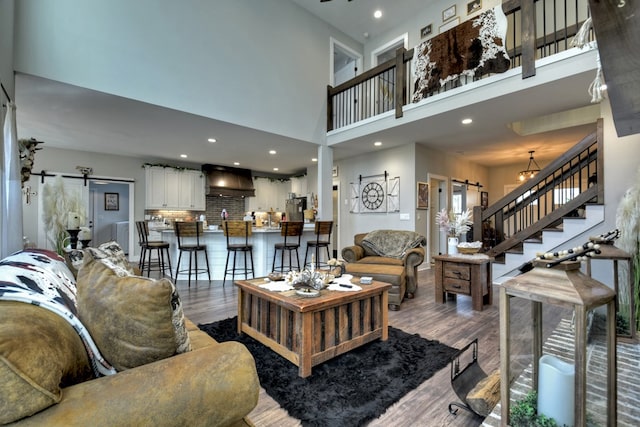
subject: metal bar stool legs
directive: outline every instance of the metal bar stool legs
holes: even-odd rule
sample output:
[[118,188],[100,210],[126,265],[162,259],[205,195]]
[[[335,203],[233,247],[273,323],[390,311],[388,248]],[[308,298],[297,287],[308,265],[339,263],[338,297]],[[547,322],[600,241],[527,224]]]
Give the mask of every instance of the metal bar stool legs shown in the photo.
[[[234,221],[223,221],[223,230],[226,238],[227,246],[227,255],[225,265],[225,270],[223,280],[223,286],[225,285],[227,277],[230,273],[234,282],[236,273],[241,274],[243,271],[246,280],[250,271],[254,277],[254,264],[252,251],[253,247],[249,240],[252,234],[252,230],[251,223],[247,221],[232,220]],[[244,264],[242,268],[237,268],[236,258],[239,251],[243,253]],[[231,269],[229,269],[229,264],[230,256],[233,251],[233,259]],[[249,269],[247,262],[247,253],[249,254],[251,266]]]
[[[226,277],[231,274],[233,282],[235,279],[235,274],[244,274],[245,281],[248,277],[249,273],[254,277],[254,264],[253,257],[251,249],[245,249],[235,250],[231,249],[233,250],[228,250],[225,265],[225,271],[223,281],[223,287],[226,282]],[[240,268],[236,267],[236,257],[238,252],[243,252],[243,260],[244,262],[243,267]],[[233,256],[231,269],[229,269],[229,259],[232,252]],[[249,254],[250,268],[248,267],[247,260],[247,253]]]
[[[285,272],[285,267],[284,263],[285,255],[285,251],[288,251],[289,269],[293,269],[292,260],[292,252],[295,251],[296,259],[296,268],[300,271],[300,266],[298,249],[300,246],[300,241],[304,224],[300,221],[293,221],[289,222],[283,222],[282,225],[281,234],[284,238],[283,242],[274,244],[274,256],[272,264],[272,271],[276,271]],[[280,265],[276,268],[276,259],[278,255],[278,251],[281,251],[280,258]]]
[[[200,238],[203,232],[202,222],[175,222],[174,225],[178,246],[179,255],[176,269],[176,273],[174,281],[177,281],[179,273],[188,273],[188,286],[190,287],[191,281],[191,277],[194,273],[197,283],[198,275],[206,272],[210,283],[211,281],[208,254],[206,249],[206,245],[200,242]],[[180,270],[182,254],[184,252],[189,252],[188,268]],[[203,268],[198,266],[198,252],[204,252],[206,265]]]

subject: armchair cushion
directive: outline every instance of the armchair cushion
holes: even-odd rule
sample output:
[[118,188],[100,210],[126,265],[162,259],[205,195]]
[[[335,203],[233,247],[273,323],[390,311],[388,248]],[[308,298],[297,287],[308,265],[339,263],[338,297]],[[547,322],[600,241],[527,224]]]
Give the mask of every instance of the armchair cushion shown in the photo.
[[407,250],[426,244],[426,238],[419,234],[411,231],[397,230],[375,230],[367,234],[362,241],[362,246],[377,255],[384,257],[388,257],[400,259],[404,258]]
[[[412,298],[417,289],[417,268],[424,260],[425,250],[422,245],[426,244],[426,237],[414,232],[403,230],[379,230],[366,233],[362,233],[354,235],[354,245],[342,248],[342,257],[347,262],[346,271],[358,275],[368,275],[377,280],[388,281],[393,284],[398,283],[397,289],[393,288],[389,295],[390,307],[398,307],[404,297]],[[405,270],[400,275],[397,270],[398,265]]]

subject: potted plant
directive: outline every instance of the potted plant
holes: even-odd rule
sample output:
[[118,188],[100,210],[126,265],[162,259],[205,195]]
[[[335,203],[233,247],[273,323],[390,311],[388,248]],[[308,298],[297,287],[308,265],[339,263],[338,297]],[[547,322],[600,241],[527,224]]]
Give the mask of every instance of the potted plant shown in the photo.
[[448,237],[448,252],[450,255],[459,253],[457,248],[459,241],[459,237],[460,235],[469,231],[472,224],[472,212],[468,209],[459,214],[455,214],[452,210],[448,214],[445,208],[443,209],[436,214],[436,221],[441,231],[444,231]]
[[525,397],[510,408],[510,425],[514,427],[557,427],[558,425],[554,419],[546,416],[546,415],[537,413],[537,391],[530,391]]

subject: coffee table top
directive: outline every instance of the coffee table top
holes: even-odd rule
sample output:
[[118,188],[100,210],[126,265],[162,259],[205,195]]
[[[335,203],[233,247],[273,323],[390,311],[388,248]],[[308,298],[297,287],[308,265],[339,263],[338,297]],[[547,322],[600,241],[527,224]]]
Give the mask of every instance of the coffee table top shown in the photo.
[[391,288],[391,284],[384,282],[374,281],[370,284],[361,284],[358,278],[354,278],[351,282],[361,287],[363,290],[353,291],[336,291],[325,289],[321,290],[319,296],[315,297],[307,297],[298,295],[295,290],[278,292],[259,287],[259,285],[266,283],[263,277],[247,280],[239,280],[235,281],[235,285],[245,291],[277,304],[285,307],[290,310],[300,312],[312,311],[336,305],[341,305],[347,302],[361,300],[370,296],[381,294]]

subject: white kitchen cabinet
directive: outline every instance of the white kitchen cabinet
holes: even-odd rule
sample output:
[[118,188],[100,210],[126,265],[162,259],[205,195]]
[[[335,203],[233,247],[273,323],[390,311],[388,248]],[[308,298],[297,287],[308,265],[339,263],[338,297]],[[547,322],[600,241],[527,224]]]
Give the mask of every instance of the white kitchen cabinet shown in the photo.
[[247,199],[246,207],[247,211],[264,212],[269,211],[271,202],[273,195],[273,188],[269,179],[267,178],[254,177],[253,181],[255,192],[255,196]]
[[193,179],[193,195],[192,204],[194,210],[206,210],[206,178],[203,172],[194,171],[192,175]]
[[166,209],[189,210],[205,210],[205,200],[204,175],[201,171],[183,170],[179,170],[171,168],[159,167],[146,167],[146,209]]
[[278,181],[280,180],[274,182],[275,185],[274,198],[272,201],[274,211],[280,212],[284,212],[286,208],[286,201],[291,190],[291,185],[290,181]]
[[291,184],[291,192],[296,194],[299,198],[307,195],[308,191],[307,190],[307,179],[306,175],[304,176],[290,178]]
[[146,185],[146,202],[145,204],[147,209],[162,209],[166,208],[166,177],[165,168],[147,167],[145,171]]
[[185,171],[180,173],[178,180],[179,182],[179,206],[188,210],[206,210],[206,202],[204,182],[205,182],[203,173],[196,171]]
[[285,210],[285,203],[287,196],[290,191],[290,181],[273,180],[268,178],[254,177],[255,197],[249,197],[245,206],[247,211],[263,212],[267,212],[271,209],[277,212],[281,212]]

